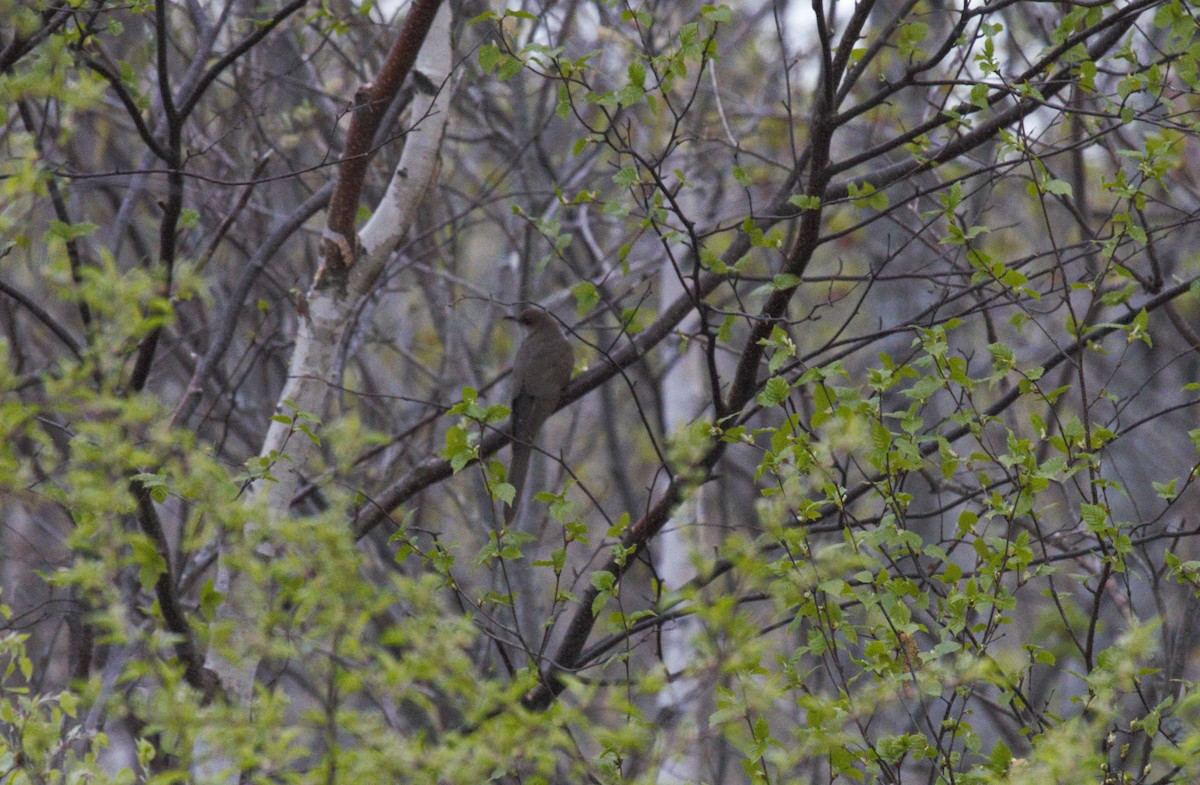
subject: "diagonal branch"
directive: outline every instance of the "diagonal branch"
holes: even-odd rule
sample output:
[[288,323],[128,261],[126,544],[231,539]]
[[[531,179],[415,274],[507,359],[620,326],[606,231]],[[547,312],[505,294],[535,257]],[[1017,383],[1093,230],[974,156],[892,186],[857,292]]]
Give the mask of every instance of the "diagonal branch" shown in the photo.
[[[608,356],[608,362],[591,368],[576,378],[563,394],[559,407],[565,408],[608,381],[622,370],[639,361],[644,354],[670,335],[693,310],[695,297],[707,297],[730,279],[726,276],[709,273],[700,277],[697,291],[685,293],[662,310],[658,318],[631,341]],[[823,192],[823,201],[847,198],[850,182],[869,182],[881,189],[922,169],[932,169],[966,154],[989,142],[1004,128],[1041,109],[1041,102],[1024,100],[970,132],[952,140],[930,156],[926,162],[903,162],[850,181],[828,183]],[[402,475],[355,513],[354,534],[360,538],[389,517],[390,513],[422,490],[453,475],[449,460],[430,457]],[[758,221],[760,228],[766,228],[801,215],[801,210],[788,202],[798,175],[794,171]],[[1090,57],[1097,58],[1116,44],[1136,19],[1122,9],[1119,25],[1111,26],[1106,19],[1090,30],[1107,29],[1088,49]],[[750,250],[751,244],[748,234],[739,233],[720,258],[731,267]],[[499,451],[508,441],[503,433],[489,433],[480,443],[480,456],[485,457]],[[1058,92],[1068,83],[1063,71],[1042,92],[1047,97]],[[831,174],[844,170],[844,162],[836,162],[827,167]],[[792,254],[793,260],[804,259],[804,250],[796,248]],[[1137,7],[1142,9],[1158,0],[1140,0]],[[811,148],[800,159],[807,163]],[[744,397],[749,388],[744,387],[737,397]]]
[[375,132],[386,111],[414,64],[441,5],[441,0],[414,0],[402,30],[395,40],[375,81],[364,89],[361,96],[356,98],[357,106],[351,117],[346,143],[330,203],[327,225],[329,234],[323,244],[322,265],[317,275],[316,284],[335,282],[340,286],[357,253],[357,239],[354,222],[360,199]]
[[70,350],[77,360],[82,360],[80,344],[56,319],[30,298],[18,289],[0,280],[0,292],[14,300],[27,310],[48,329]]

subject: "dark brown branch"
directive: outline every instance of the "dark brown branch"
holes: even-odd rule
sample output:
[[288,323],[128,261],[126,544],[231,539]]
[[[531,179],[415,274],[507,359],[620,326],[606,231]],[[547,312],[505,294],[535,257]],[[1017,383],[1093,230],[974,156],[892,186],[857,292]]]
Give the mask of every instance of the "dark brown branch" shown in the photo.
[[[829,43],[824,27],[819,0],[813,0],[825,60],[811,122],[811,175],[806,194],[825,198],[832,172],[829,166],[829,151],[836,124],[832,104],[834,94]],[[726,411],[739,412],[750,400],[757,388],[757,374],[765,347],[763,341],[784,313],[798,286],[774,292],[768,299],[745,345],[725,406]],[[662,497],[646,515],[629,529],[622,541],[625,550],[633,549],[619,560],[613,559],[603,568],[620,578],[626,566],[670,518],[683,495],[678,480],[674,480]],[[568,625],[564,638],[552,660],[558,670],[574,670],[595,621],[592,604],[601,593],[590,583]],[[784,271],[801,277],[820,241],[821,211],[819,207],[802,213],[800,230]],[[529,708],[544,709],[564,687],[552,668],[545,670],[541,684],[527,695],[523,702]],[[1098,340],[1134,318],[1136,312],[1113,324],[1093,331],[1059,353],[1045,364],[1047,371],[1076,354],[1091,341]],[[1161,305],[1188,290],[1189,282],[1172,288],[1147,304],[1147,309]],[[726,444],[717,439],[701,464],[709,472],[725,450]],[[1021,393],[1014,387],[989,410],[1002,411],[1013,403]],[[1103,39],[1106,43],[1101,50],[1115,43],[1126,26],[1117,24]],[[970,432],[964,424],[945,436],[952,441]],[[938,449],[937,441],[922,446],[922,454],[928,455]],[[860,496],[875,486],[867,480],[856,490]],[[822,513],[826,516],[836,514],[836,507],[832,505]],[[1035,108],[1018,106],[1028,112]]]
[[163,561],[163,569],[155,583],[155,593],[167,630],[179,638],[174,647],[177,655],[185,666],[185,677],[189,684],[208,698],[213,696],[218,685],[216,679],[203,667],[203,658],[195,643],[191,627],[177,595],[170,567],[171,561],[169,545],[148,488],[138,480],[131,480],[129,486],[130,493],[136,498],[138,507],[138,521],[143,532],[152,540],[159,555]]
[[46,327],[75,355],[76,359],[82,360],[81,347],[77,340],[46,311],[19,290],[0,280],[0,293],[5,294],[17,302],[33,315],[40,322]]
[[[555,674],[555,670],[572,671],[583,665],[580,657],[596,618],[592,611],[592,603],[599,595],[600,591],[590,584],[580,598],[563,639],[553,657],[555,668],[546,669],[541,684],[526,695],[523,703],[529,708],[544,709],[566,686]],[[666,524],[682,496],[682,487],[674,480],[663,496],[646,515],[631,527],[622,540],[622,546],[640,551]],[[1042,362],[1041,367],[1048,371],[1080,353],[1084,349],[1133,321],[1140,310],[1132,309],[1125,317],[1096,328]],[[815,524],[837,514],[849,504],[867,494],[882,478],[873,476],[843,494],[838,504],[826,504],[810,524]],[[1169,304],[1175,298],[1187,293],[1198,278],[1186,281],[1168,289],[1142,305],[1149,312]],[[1019,387],[1015,386],[984,411],[986,417],[994,417],[1014,404],[1021,395]],[[626,566],[636,558],[635,552],[627,554],[620,562],[612,558],[603,568],[620,578]],[[944,434],[946,440],[952,443],[971,433],[970,425],[963,424]],[[724,451],[727,443],[716,441],[703,462],[709,468]],[[939,441],[931,440],[921,446],[921,454],[926,457],[939,449]],[[732,563],[721,561],[707,581],[732,568]]]
[[[608,363],[591,368],[580,376],[564,391],[560,409],[571,404],[641,358],[643,354],[666,338],[693,309],[695,297],[707,297],[728,279],[716,274],[701,277],[698,292],[685,292],[662,311],[660,317],[628,344],[611,354]],[[357,512],[353,528],[356,537],[361,538],[375,526],[390,517],[390,513],[421,490],[452,475],[449,461],[432,457],[414,467]],[[870,180],[890,183],[912,174],[914,170],[954,159],[987,142],[1004,127],[1037,110],[1041,104],[1026,100],[970,133],[949,142],[926,164],[906,162],[884,170]],[[728,411],[738,411],[749,401],[757,386],[757,373],[763,350],[756,342],[770,333],[771,321],[782,314],[796,289],[774,292],[754,329],[755,338],[749,342],[728,397]],[[793,173],[784,189],[774,199],[760,225],[769,225],[801,215],[802,226],[785,270],[801,276],[819,240],[819,210],[801,211],[787,201],[798,173]],[[830,116],[820,114],[815,106],[812,142],[801,158],[818,179],[810,183],[806,193],[822,197],[822,202],[848,195],[848,184],[828,183],[836,165],[817,165],[815,151],[827,150]],[[1136,17],[1122,15],[1122,23],[1110,27],[1088,50],[1094,58],[1115,45]],[[744,232],[736,237],[721,258],[731,266],[750,249],[750,240]],[[501,449],[508,440],[504,433],[491,432],[480,441],[480,456],[487,456]],[[632,529],[653,534],[660,509],[658,505]],[[589,628],[593,620],[572,619],[572,629]],[[719,458],[722,448],[719,443],[710,454],[707,465]],[[671,487],[660,502],[674,497],[680,489]],[[570,667],[570,661],[560,655],[556,660],[561,666]],[[1048,86],[1051,93],[1061,88],[1065,81]],[[578,613],[591,613],[586,602]],[[1141,0],[1140,7],[1155,0]],[[821,95],[832,96],[831,89]]]
[[130,117],[139,136],[150,151],[161,160],[166,160],[167,156],[166,152],[161,146],[151,130],[147,125],[135,100],[117,74],[105,64],[91,57],[85,57],[84,61],[87,66],[107,81],[126,110],[126,114]]
[[[56,180],[51,177],[46,179],[46,186],[56,217],[62,223],[68,225],[74,224],[64,198]],[[17,105],[23,122],[30,134],[40,159],[45,160],[45,151],[41,136],[37,130],[33,112],[26,100],[20,100]],[[64,241],[73,280],[78,288],[82,283],[82,271],[83,264],[79,248],[79,239],[69,235]],[[86,334],[92,322],[91,312],[85,298],[78,299],[78,309]],[[90,340],[90,336],[84,340]]]
[[0,53],[0,73],[9,71],[19,60],[34,49],[39,44],[59,29],[67,20],[75,9],[70,4],[65,4],[56,10],[54,14],[47,18],[43,26],[26,39],[16,36]]
[[[170,298],[177,250],[177,227],[183,208],[183,178],[180,169],[182,162],[182,120],[171,93],[167,52],[169,35],[166,14],[167,0],[158,0],[155,7],[157,74],[159,90],[164,112],[167,140],[161,151],[163,160],[169,169],[167,177],[167,193],[159,226],[159,241],[158,262],[162,269],[163,280],[159,290],[164,298]],[[163,329],[161,325],[156,327],[141,341],[129,379],[129,390],[139,392],[145,388]]]
[[[169,39],[169,32],[167,20],[167,0],[158,0],[155,4],[155,33],[157,76],[160,98],[166,118],[169,134],[172,128],[177,129],[179,117],[174,98],[171,93],[168,53]],[[179,161],[164,158],[168,165],[177,166]]]
[[306,4],[308,0],[293,0],[267,20],[258,24],[253,32],[220,57],[200,78],[188,95],[182,98],[179,110],[180,116],[185,118],[189,116],[209,85],[227,68],[290,16]]
[[[829,181],[827,167],[834,128],[832,122],[833,74],[831,45],[819,0],[813,1],[823,53],[823,62],[811,121],[810,178],[807,193],[820,197]],[[590,582],[577,606],[552,660],[554,667],[544,669],[542,683],[527,695],[523,702],[530,709],[544,709],[564,687],[555,671],[574,669],[596,619],[593,606],[601,591]],[[728,412],[739,412],[752,395],[764,346],[762,342],[786,307],[798,286],[773,293],[747,340],[723,409]],[[619,583],[627,567],[668,522],[684,495],[684,479],[673,478],[665,492],[647,513],[628,529],[621,542],[620,557],[613,557],[602,569],[614,575]],[[819,208],[803,212],[798,238],[784,270],[800,276],[819,243],[822,212]],[[706,476],[724,452],[726,442],[716,440],[701,465]]]
[[[1025,98],[966,134],[949,142],[923,162],[906,161],[856,179],[855,182],[867,182],[880,189],[915,173],[946,162],[979,145],[980,138],[991,138],[996,132],[1041,107],[1042,103],[1031,98]],[[832,167],[835,175],[878,158],[960,117],[980,112],[979,106],[964,101],[951,112],[942,112],[900,135],[850,158],[838,162]],[[1088,47],[1089,58],[1096,58],[1116,44],[1136,20],[1137,14],[1127,8],[1106,18],[1093,27],[1069,39],[1072,47],[1101,31],[1106,31]],[[1071,84],[1070,74],[1077,68],[1073,65],[1064,67],[1041,88],[1042,98],[1049,98]],[[1065,43],[1054,50],[1054,59],[1049,54],[1016,78],[1017,83],[1028,81],[1052,65],[1065,49]],[[885,101],[892,91],[886,90],[839,116],[838,122],[845,122]],[[1157,4],[1161,0],[1141,0],[1135,5],[1139,11]],[[989,105],[995,105],[1008,96],[1006,92],[989,97]],[[844,186],[828,194],[829,198],[844,198]]]

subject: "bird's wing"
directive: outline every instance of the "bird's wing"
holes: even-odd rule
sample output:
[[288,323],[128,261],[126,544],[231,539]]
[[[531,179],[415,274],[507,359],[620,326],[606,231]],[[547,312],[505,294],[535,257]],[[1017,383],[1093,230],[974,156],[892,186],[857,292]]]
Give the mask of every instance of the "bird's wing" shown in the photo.
[[532,439],[536,424],[532,422],[531,416],[534,412],[536,398],[525,390],[518,390],[512,399],[510,414],[511,435],[514,440],[528,443]]

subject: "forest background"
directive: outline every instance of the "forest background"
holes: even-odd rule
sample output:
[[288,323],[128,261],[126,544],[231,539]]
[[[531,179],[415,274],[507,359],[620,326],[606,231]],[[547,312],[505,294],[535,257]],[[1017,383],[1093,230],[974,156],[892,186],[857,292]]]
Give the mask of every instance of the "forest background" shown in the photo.
[[[1200,445],[1200,219],[1197,4],[1183,0],[770,0],[713,5],[685,2],[412,0],[398,8],[342,1],[0,0],[0,537],[0,782],[456,782],[1193,783],[1200,780],[1200,520],[1195,483]],[[504,526],[507,374],[518,333],[501,318],[532,302],[551,310],[574,345],[577,374],[543,433],[520,517]]]

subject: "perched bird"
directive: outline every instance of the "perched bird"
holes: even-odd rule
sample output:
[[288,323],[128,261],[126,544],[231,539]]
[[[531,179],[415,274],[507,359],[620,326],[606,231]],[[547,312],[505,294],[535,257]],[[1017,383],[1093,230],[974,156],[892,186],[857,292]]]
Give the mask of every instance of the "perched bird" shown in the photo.
[[507,481],[516,489],[513,501],[505,513],[505,525],[511,524],[515,519],[520,506],[533,445],[539,430],[548,417],[555,411],[563,390],[569,382],[574,362],[572,347],[561,331],[555,318],[541,308],[530,306],[515,317],[510,317],[526,328],[526,336],[517,349],[513,362],[511,418],[512,451]]

